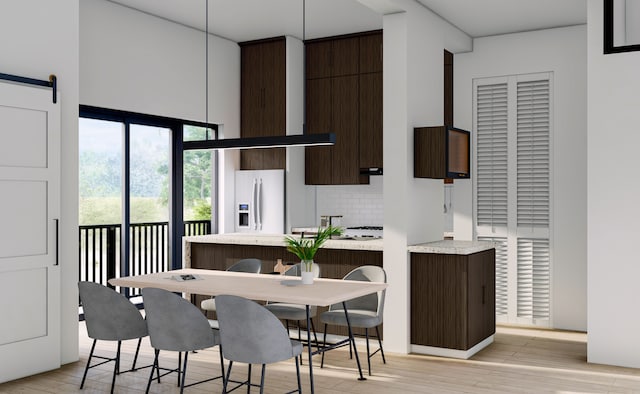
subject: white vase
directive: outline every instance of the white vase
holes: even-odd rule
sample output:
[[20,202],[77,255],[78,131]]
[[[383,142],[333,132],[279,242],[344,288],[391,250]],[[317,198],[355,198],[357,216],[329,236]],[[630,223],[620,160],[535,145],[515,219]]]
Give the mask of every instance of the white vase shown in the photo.
[[[302,284],[313,284],[314,279],[313,264],[313,260],[308,261],[304,260],[300,263],[301,272]],[[309,269],[309,271],[306,270]]]
[[313,284],[314,280],[314,273],[312,272],[302,272],[301,275],[302,280],[302,284],[308,285]]

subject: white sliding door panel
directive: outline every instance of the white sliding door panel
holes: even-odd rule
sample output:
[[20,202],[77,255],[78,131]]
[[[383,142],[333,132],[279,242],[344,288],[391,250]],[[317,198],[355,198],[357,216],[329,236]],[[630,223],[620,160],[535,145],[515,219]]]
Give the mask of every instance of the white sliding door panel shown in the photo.
[[475,151],[474,209],[475,236],[480,240],[496,242],[496,317],[498,322],[524,324],[547,327],[551,326],[551,264],[552,260],[551,229],[551,172],[552,85],[552,73],[543,73],[480,79],[474,80],[474,109]]
[[43,255],[47,253],[47,182],[0,180],[0,188],[3,192],[0,208],[0,217],[2,221],[0,225],[0,258]]
[[57,256],[57,222],[60,212],[60,97],[57,104],[52,103],[51,90],[19,84],[0,82],[0,137],[3,141],[0,150],[0,246],[0,313],[2,320],[0,327],[0,382],[11,380],[57,368],[60,364],[60,268]]
[[[8,344],[46,336],[47,332],[47,270],[43,268],[6,272],[0,276],[0,297],[4,300],[12,300],[7,306],[9,314],[3,317],[3,323],[0,327],[0,345]],[[31,295],[27,297],[15,296],[27,293]]]
[[0,167],[33,167],[42,168],[46,167],[47,161],[47,135],[46,131],[47,113],[42,111],[22,108],[4,106],[0,106],[0,130],[13,131],[12,144],[4,144],[0,145]]

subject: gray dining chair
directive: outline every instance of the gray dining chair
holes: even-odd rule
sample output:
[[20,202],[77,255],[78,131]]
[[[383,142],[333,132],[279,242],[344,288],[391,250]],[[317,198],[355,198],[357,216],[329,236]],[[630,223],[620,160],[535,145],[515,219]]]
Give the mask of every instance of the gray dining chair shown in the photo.
[[[301,340],[300,320],[306,322],[307,317],[306,312],[306,305],[278,302],[267,302],[265,307],[281,320],[285,320],[285,327],[289,333],[290,324],[291,320],[297,322],[298,336],[298,340]],[[301,263],[293,266],[286,271],[285,270],[284,276],[292,277],[299,277],[301,272]],[[312,305],[309,312],[312,330],[314,334],[314,337],[317,347],[318,345],[317,335],[313,321],[313,317],[317,315],[317,306]],[[315,278],[320,277],[320,266],[314,262],[312,268]]]
[[302,343],[291,339],[279,319],[263,306],[245,298],[229,295],[218,295],[217,300],[217,313],[219,318],[221,347],[222,353],[225,359],[229,360],[229,365],[223,389],[223,393],[227,392],[233,362],[248,363],[248,377],[246,381],[242,382],[231,390],[247,385],[247,392],[256,385],[251,383],[251,364],[262,364],[260,388],[260,394],[264,389],[264,384],[266,364],[274,363],[294,358],[296,367],[297,383],[297,390],[291,391],[301,393],[300,370],[298,357],[302,352]]
[[[110,288],[94,282],[80,281],[78,285],[88,336],[93,339],[93,342],[79,389],[83,389],[88,370],[103,364],[113,361],[114,365],[111,388],[113,394],[116,377],[119,373],[135,371],[141,340],[148,335],[147,326],[144,319],[136,307],[127,298]],[[133,362],[132,368],[126,371],[120,371],[121,341],[138,338],[138,342]],[[112,341],[117,341],[117,348],[115,357],[106,357],[94,354],[97,340]],[[105,361],[91,365],[92,358],[97,358]]]
[[[381,291],[347,301],[346,306],[351,327],[365,328],[367,354],[368,372],[371,376],[371,357],[379,351],[385,364],[386,362],[379,333],[379,326],[383,321],[383,315],[386,289]],[[353,270],[343,277],[343,280],[350,280],[376,282],[381,282],[386,283],[387,279],[385,270],[378,266],[374,266],[369,265],[359,267]],[[323,342],[326,346],[327,324],[342,326],[347,326],[347,322],[342,303],[329,306],[329,310],[320,314],[320,320],[324,325],[324,333]],[[376,351],[370,354],[369,335],[369,328],[375,328],[379,347]],[[324,352],[322,358],[321,367],[323,366],[324,360]],[[350,345],[350,355],[351,353],[351,343]]]
[[[260,259],[252,258],[245,259],[241,259],[229,267],[226,271],[235,272],[257,273],[261,272],[262,265],[262,261]],[[216,312],[216,306],[215,297],[211,297],[211,298],[203,300],[201,303],[201,308],[205,313],[205,314],[209,311]],[[219,323],[215,320],[208,320],[212,328],[217,328]]]
[[[189,352],[213,347],[220,344],[219,331],[211,329],[206,318],[196,306],[174,293],[159,288],[142,288],[142,294],[145,307],[147,324],[151,344],[155,351],[153,368],[148,381],[146,390],[148,394],[154,374],[157,370],[157,380],[159,384],[161,377],[177,371],[181,394],[186,386],[188,387],[220,378],[224,379],[224,366],[221,352],[220,351],[221,375],[186,385],[185,384],[188,356]],[[159,367],[159,354],[161,350],[178,352],[178,368],[174,369],[163,368]],[[181,367],[182,352],[184,355],[184,360]],[[160,370],[166,371],[160,376]]]

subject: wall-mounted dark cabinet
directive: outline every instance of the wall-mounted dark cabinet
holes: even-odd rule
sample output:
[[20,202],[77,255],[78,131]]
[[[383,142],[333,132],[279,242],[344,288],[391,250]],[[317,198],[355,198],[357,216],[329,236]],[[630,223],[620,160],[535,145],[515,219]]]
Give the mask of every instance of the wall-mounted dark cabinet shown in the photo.
[[449,126],[437,126],[435,127],[422,127],[414,129],[414,177],[418,178],[453,179],[464,179],[470,177],[470,132]]
[[311,40],[305,42],[306,60],[306,133],[321,133],[332,132],[336,134],[336,145],[329,147],[306,147],[305,152],[305,183],[318,185],[341,184],[360,184],[369,182],[368,175],[361,175],[361,168],[382,167],[382,32],[377,31]]
[[454,64],[453,65],[454,57],[452,53],[444,49],[444,121],[444,125],[453,126],[454,122],[454,114],[453,110],[454,106],[453,94],[454,84],[454,76],[453,72]]
[[[286,42],[284,36],[279,38],[269,39],[240,43],[241,49],[241,137],[281,136],[286,135]],[[269,148],[267,149],[253,149],[241,151],[241,169],[248,170],[275,169],[285,169],[286,153],[284,148]]]

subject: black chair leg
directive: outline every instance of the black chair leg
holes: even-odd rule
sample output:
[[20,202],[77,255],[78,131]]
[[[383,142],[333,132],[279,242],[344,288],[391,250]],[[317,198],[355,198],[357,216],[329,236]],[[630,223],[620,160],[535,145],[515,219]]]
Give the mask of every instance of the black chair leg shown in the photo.
[[371,363],[370,359],[371,359],[370,351],[369,336],[368,332],[368,328],[365,328],[366,345],[367,351],[368,372],[369,376],[371,376]]
[[94,339],[93,342],[90,352],[89,356],[85,369],[81,383],[80,388],[81,389],[83,389],[88,370],[90,366],[91,361],[94,351],[97,340],[98,339]]
[[112,378],[112,382],[111,389],[110,393],[113,394],[115,385],[116,375],[119,374],[119,362],[121,346],[121,341],[118,341],[117,346],[116,357],[114,361],[114,369]]
[[317,334],[314,323],[313,322],[313,318],[310,318],[312,330],[313,332],[316,345],[316,348],[319,349],[319,344],[317,336]]
[[386,360],[384,354],[383,347],[382,345],[380,336],[378,326],[376,326],[376,334],[378,341],[381,354],[383,362],[383,364],[386,364]]
[[260,389],[260,394],[263,394],[264,388],[264,383],[266,367],[266,364],[262,364],[261,378]]
[[[156,370],[160,371],[159,370],[158,365],[159,349],[155,349],[155,354],[153,366],[152,365],[151,371],[147,385],[145,393],[148,394],[149,392],[150,386],[153,379],[153,375]],[[158,373],[158,380],[159,378],[159,371]]]
[[295,360],[296,362],[296,369],[297,381],[298,393],[302,393],[301,387],[300,368],[297,357]]
[[182,352],[178,352],[178,357],[177,376],[177,387],[180,387],[181,379],[181,372],[182,356]]
[[224,366],[224,359],[221,344],[219,350],[221,369],[221,377],[223,381],[223,392],[226,391],[226,380]]
[[251,377],[252,365],[250,364],[248,364],[248,371],[247,388],[247,394],[250,394],[251,384]]
[[[323,344],[323,348],[327,347],[326,346],[327,325],[325,322],[324,327]],[[323,350],[321,360],[321,368],[323,368],[324,362],[325,353]]]
[[182,377],[180,387],[180,392],[181,394],[184,392],[184,388],[186,376],[187,363],[188,357],[188,351],[185,351],[184,358],[183,366],[182,371]]
[[137,360],[139,353],[140,348],[142,339],[142,336],[138,341],[136,350],[131,370],[134,371],[136,371],[136,366]]
[[227,385],[229,381],[230,377],[231,369],[232,369],[233,361],[230,360],[226,375],[226,379],[223,379],[223,394],[227,394]]

